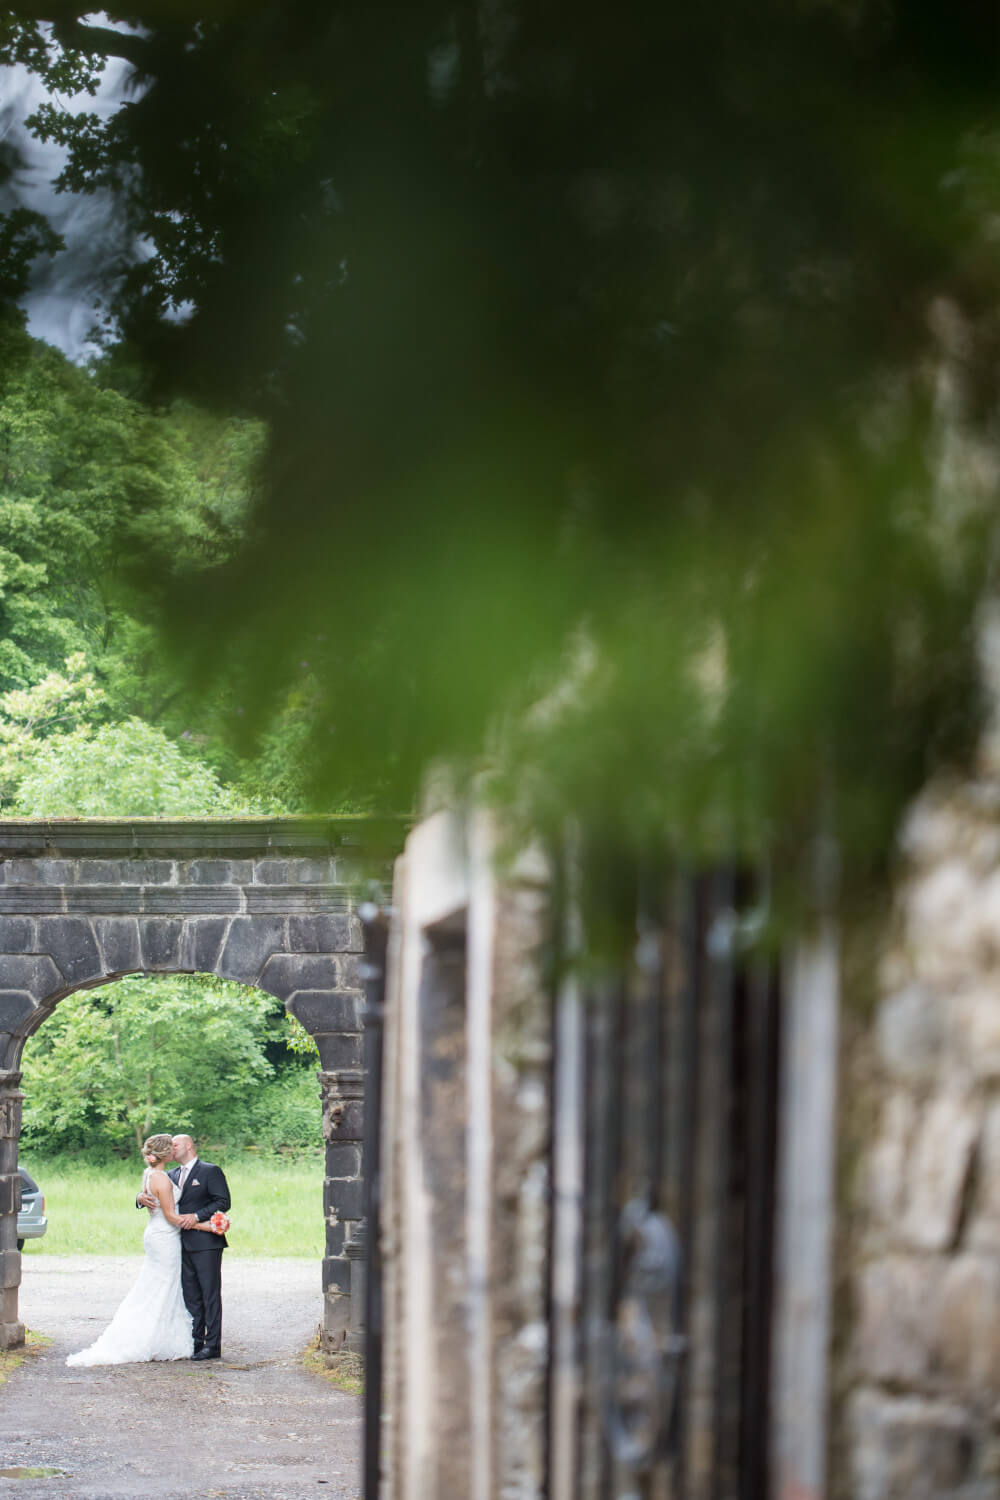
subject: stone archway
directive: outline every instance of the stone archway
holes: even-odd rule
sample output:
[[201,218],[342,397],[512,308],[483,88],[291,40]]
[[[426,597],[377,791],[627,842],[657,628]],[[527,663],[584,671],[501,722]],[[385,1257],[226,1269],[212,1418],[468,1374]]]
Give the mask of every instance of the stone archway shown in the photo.
[[352,894],[362,875],[382,876],[405,831],[398,820],[358,818],[307,819],[0,821],[0,1348],[24,1342],[17,1304],[21,1270],[15,1222],[20,1199],[17,1156],[22,1104],[20,1061],[24,1043],[67,994],[136,972],[211,973],[262,989],[280,998],[317,1041],[321,1061],[320,1082],[326,1155],[324,1193],[326,1248],[323,1264],[324,1342],[329,1353],[359,1344],[360,1310],[352,1308],[351,1274],[363,1245],[361,1155],[363,1112],[361,932]]

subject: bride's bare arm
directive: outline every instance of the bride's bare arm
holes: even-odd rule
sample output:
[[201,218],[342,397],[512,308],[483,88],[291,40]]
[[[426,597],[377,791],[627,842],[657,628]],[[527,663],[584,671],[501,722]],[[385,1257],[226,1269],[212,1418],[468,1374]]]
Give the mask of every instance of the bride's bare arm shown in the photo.
[[181,1217],[176,1213],[173,1196],[173,1187],[165,1172],[158,1169],[151,1174],[149,1181],[149,1190],[155,1197],[166,1219],[171,1223],[176,1225],[181,1223]]

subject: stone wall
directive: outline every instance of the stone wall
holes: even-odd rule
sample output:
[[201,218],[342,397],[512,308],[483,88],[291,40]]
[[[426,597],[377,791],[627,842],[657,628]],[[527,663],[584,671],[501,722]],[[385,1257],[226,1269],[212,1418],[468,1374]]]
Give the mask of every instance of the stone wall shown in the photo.
[[362,863],[384,868],[385,829],[366,830],[363,820],[276,820],[16,822],[0,824],[0,1348],[24,1340],[16,1309],[21,1260],[16,1248],[17,1148],[21,1108],[20,1061],[23,1044],[69,993],[136,972],[202,972],[250,985],[277,996],[315,1038],[321,1056],[320,1086],[326,1158],[324,1201],[327,1247],[323,1263],[324,1337],[327,1352],[361,1345],[361,1328],[349,1294],[362,1220],[361,1147],[363,1118],[361,932],[351,893]]
[[501,879],[496,872],[489,816],[439,813],[415,827],[397,864],[386,1014],[383,1211],[385,1366],[382,1448],[383,1493],[397,1500],[539,1500],[545,1488],[550,1213],[551,1005],[543,962],[549,933],[544,872],[523,859]]
[[836,1467],[839,1491],[860,1500],[981,1500],[1000,1494],[1000,782],[985,780],[927,791],[909,815],[901,837],[905,861],[890,932],[882,954],[871,1042],[861,1047],[864,1078],[856,1066],[846,1081],[845,1135],[851,1136],[853,1116],[867,1122],[846,1214],[854,1232],[842,1242],[852,1315],[852,1335],[839,1372],[844,1396]]

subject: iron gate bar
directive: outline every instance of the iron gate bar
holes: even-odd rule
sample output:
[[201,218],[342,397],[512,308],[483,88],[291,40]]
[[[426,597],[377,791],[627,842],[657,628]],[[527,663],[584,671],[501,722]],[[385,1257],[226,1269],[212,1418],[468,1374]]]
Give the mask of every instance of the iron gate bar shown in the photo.
[[[567,1446],[580,1500],[762,1500],[767,1493],[775,1151],[777,1135],[776,1070],[780,999],[777,977],[746,954],[755,926],[743,915],[758,894],[753,880],[732,868],[654,878],[648,866],[627,878],[639,943],[601,978],[581,987],[582,1044],[575,1065],[585,1104],[572,1125],[557,1111],[554,1135],[576,1128],[583,1161],[579,1255],[578,1388]],[[680,1247],[663,1258],[675,1228]]]
[[747,1064],[750,1092],[747,1122],[747,1229],[744,1272],[744,1350],[741,1441],[740,1500],[759,1500],[769,1492],[770,1379],[772,1354],[771,1341],[774,1283],[774,1218],[776,1199],[775,1171],[778,1124],[780,995],[775,968],[764,957],[751,964],[747,987],[748,1013]]
[[[671,1041],[667,967],[670,883],[663,862],[643,868],[639,878],[637,962],[643,982],[647,1013],[647,1044],[652,1074],[647,1105],[649,1117],[649,1211],[665,1218],[676,1235],[676,1225],[670,1216],[674,1211],[667,1192]],[[674,1383],[653,1458],[653,1471],[669,1462],[670,1446],[674,1432],[680,1369],[672,1370]],[[683,1270],[678,1254],[670,1310],[672,1338],[681,1338],[679,1300]]]
[[386,970],[389,924],[385,911],[372,903],[366,903],[359,909],[364,931],[365,955],[362,971],[365,995],[365,1038],[364,1051],[366,1090],[363,1131],[363,1156],[364,1198],[368,1261],[365,1282],[365,1358],[363,1462],[365,1500],[380,1500],[383,1339],[383,1287],[381,1237],[381,1128]]
[[613,1171],[614,1156],[612,1123],[617,1107],[608,1060],[614,999],[608,983],[591,985],[585,993],[585,1070],[588,1106],[585,1118],[585,1203],[582,1328],[583,1342],[583,1390],[579,1410],[577,1453],[581,1500],[601,1500],[611,1493],[611,1453],[604,1438],[601,1404],[607,1325],[612,1315],[611,1270],[606,1253],[606,1231],[614,1216]]
[[579,905],[579,886],[584,874],[579,828],[569,828],[556,867],[553,934],[558,976],[552,999],[552,1127],[550,1137],[549,1321],[547,1391],[546,1493],[553,1500],[576,1500],[577,1465],[580,1453],[578,1426],[582,1395],[580,1387],[585,1210],[587,1191],[584,1164],[586,1105],[586,996],[580,965],[585,939]]
[[647,869],[640,876],[638,935],[637,952],[640,970],[644,977],[648,1010],[648,1039],[649,1055],[658,1068],[658,1077],[654,1078],[648,1102],[650,1155],[649,1168],[649,1203],[654,1212],[667,1213],[667,1206],[664,1201],[664,1184],[666,1140],[667,1091],[669,1036],[665,963],[665,922],[666,904],[662,869]]
[[[608,1346],[604,1361],[605,1382],[610,1374],[608,1359],[614,1344],[617,1321],[616,1314],[622,1298],[624,1271],[621,1236],[616,1232],[628,1195],[627,1168],[624,1157],[631,1130],[634,1099],[630,1097],[627,1042],[628,1034],[629,992],[625,975],[611,988],[610,1029],[608,1051],[605,1066],[609,1068],[612,1086],[607,1090],[608,1110],[606,1123],[611,1171],[609,1178],[610,1197],[608,1218],[604,1227],[604,1249],[610,1268],[605,1326],[608,1331]],[[620,1462],[607,1440],[608,1430],[605,1416],[605,1446],[608,1451],[611,1486],[609,1493],[617,1498],[620,1492]],[[616,1399],[617,1391],[605,1391],[602,1405],[606,1406],[609,1396]]]
[[713,1172],[715,1241],[713,1249],[713,1280],[712,1424],[714,1431],[710,1493],[713,1500],[734,1494],[738,1454],[740,1309],[733,1294],[734,1248],[737,1268],[742,1264],[740,1203],[733,1189],[737,1101],[734,1085],[735,1034],[734,943],[735,878],[731,869],[723,869],[710,878],[710,924],[706,939],[708,951],[707,996],[713,1049],[711,1063],[718,1086],[715,1099],[717,1137]]
[[[681,950],[678,1015],[680,1070],[676,1124],[677,1202],[676,1223],[681,1245],[681,1267],[678,1300],[680,1311],[679,1332],[690,1339],[691,1273],[694,1244],[695,1204],[694,1163],[697,1118],[700,1099],[700,1072],[699,999],[707,923],[705,915],[705,882],[682,870],[677,875],[678,924]],[[677,1496],[686,1496],[690,1431],[690,1358],[681,1365],[673,1463],[673,1481]]]
[[[675,871],[664,872],[649,914],[659,930],[655,994],[660,1011],[659,1040],[660,1075],[658,1127],[655,1160],[655,1209],[670,1220],[678,1237],[679,1255],[672,1309],[673,1336],[683,1341],[686,1329],[685,1282],[687,1271],[683,1258],[683,1214],[680,1189],[682,1132],[688,1125],[686,1089],[690,1074],[684,1051],[683,1002],[688,978],[687,927],[693,917],[693,896],[690,884]],[[675,1373],[675,1393],[668,1420],[662,1432],[659,1459],[666,1475],[672,1475],[676,1492],[686,1347]]]

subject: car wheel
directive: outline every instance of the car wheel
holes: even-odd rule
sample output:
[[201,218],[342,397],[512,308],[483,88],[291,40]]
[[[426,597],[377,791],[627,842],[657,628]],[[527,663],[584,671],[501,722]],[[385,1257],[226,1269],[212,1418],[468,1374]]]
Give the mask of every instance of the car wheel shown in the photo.
[[17,1240],[17,1247],[18,1251],[22,1251],[26,1240],[22,1238]]

